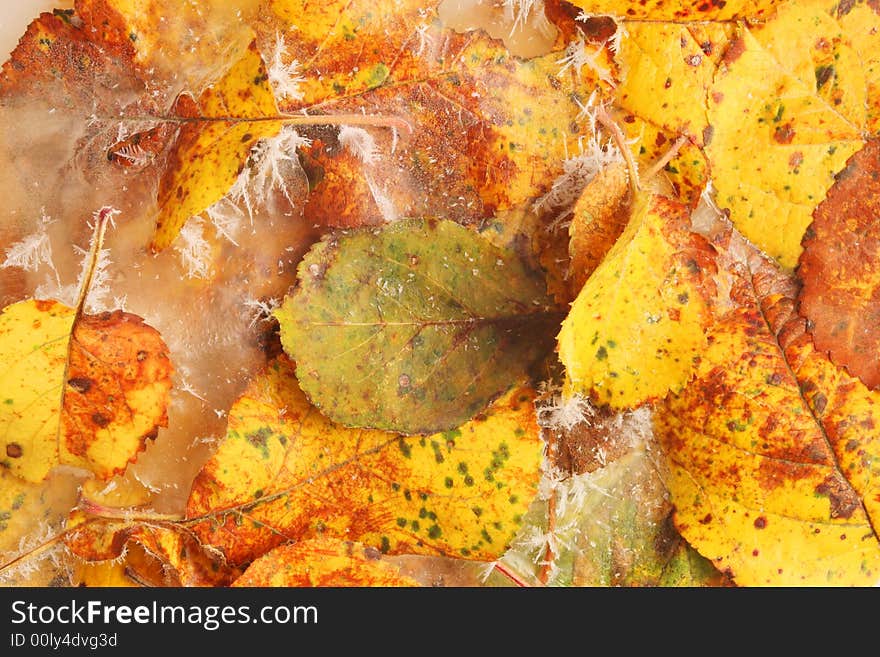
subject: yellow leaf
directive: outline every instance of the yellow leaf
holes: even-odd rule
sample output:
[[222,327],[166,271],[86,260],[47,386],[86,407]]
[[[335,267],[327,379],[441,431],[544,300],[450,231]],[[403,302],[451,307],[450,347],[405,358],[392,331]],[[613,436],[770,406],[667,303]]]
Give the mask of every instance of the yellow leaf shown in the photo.
[[456,429],[441,434],[405,437],[381,431],[351,429],[333,423],[310,406],[297,384],[292,363],[283,355],[255,380],[230,411],[227,437],[194,481],[185,523],[204,544],[220,549],[231,564],[246,563],[287,539],[301,540],[321,533],[359,541],[390,553],[437,554],[491,560],[503,553],[536,491],[542,448],[532,402],[535,394],[521,385],[501,398],[482,415]]
[[684,134],[701,146],[708,125],[705,103],[707,90],[711,84],[716,64],[715,54],[723,50],[729,37],[725,29],[719,26],[710,37],[704,33],[694,34],[689,26],[673,23],[652,23],[627,25],[628,38],[623,39],[617,59],[621,67],[622,82],[616,90],[616,101],[619,107],[675,135]]
[[684,22],[717,21],[739,19],[759,20],[768,17],[776,7],[786,0],[729,0],[725,1],[689,0],[673,3],[662,0],[645,0],[635,3],[616,0],[571,0],[573,4],[591,15],[623,16],[627,20],[675,21]]
[[685,207],[668,199],[644,196],[637,200],[627,228],[583,287],[574,303],[558,337],[560,359],[566,368],[567,386],[570,391],[595,395],[599,402],[618,408],[632,407],[664,395],[667,391],[680,389],[687,381],[706,344],[703,328],[709,319],[706,295],[702,286],[705,273],[713,269],[708,243],[688,231],[688,215]]
[[735,247],[748,256],[730,269],[735,281],[730,295],[733,306],[709,330],[709,345],[693,382],[680,394],[672,396],[655,410],[655,429],[670,468],[667,484],[676,508],[675,524],[688,542],[740,585],[824,586],[829,585],[874,585],[880,577],[880,542],[875,528],[880,517],[880,481],[873,465],[880,456],[880,393],[873,392],[815,351],[803,320],[794,314],[794,283],[745,245]]
[[714,132],[707,148],[719,207],[729,209],[731,219],[744,235],[786,268],[794,268],[801,250],[801,240],[812,214],[848,158],[862,147],[866,118],[867,84],[860,59],[840,25],[816,3],[790,3],[781,8],[775,18],[764,25],[747,28],[730,46],[709,95],[708,117]]
[[157,252],[169,247],[190,217],[201,213],[227,194],[242,170],[252,147],[261,139],[275,136],[281,130],[281,120],[266,120],[279,114],[265,66],[256,45],[253,41],[242,58],[232,66],[219,81],[202,92],[197,105],[185,95],[176,104],[182,123],[167,166],[160,181],[157,198],[160,210],[150,250]]
[[239,579],[232,583],[234,587],[394,587],[403,586],[412,587],[421,586],[418,582],[401,574],[395,566],[383,560],[383,556],[377,549],[353,542],[326,537],[320,537],[288,545],[277,547],[253,562]]
[[167,420],[166,406],[171,384],[172,366],[160,335],[138,317],[121,311],[77,318],[75,310],[54,301],[26,300],[6,307],[0,315],[0,424],[4,431],[0,440],[0,463],[14,474],[34,483],[42,480],[59,463],[88,469],[101,479],[122,471]]
[[[0,565],[4,566],[1,579],[5,585],[11,581],[5,567],[29,549],[37,547],[45,537],[51,536],[54,530],[60,527],[71,506],[75,503],[80,479],[66,474],[53,474],[41,483],[30,483],[14,475],[7,468],[0,468]],[[28,570],[27,564],[23,570]]]
[[844,33],[857,53],[865,76],[867,99],[866,128],[870,134],[877,135],[880,130],[880,11],[872,0],[858,0],[854,2],[840,2],[837,6],[835,15]]

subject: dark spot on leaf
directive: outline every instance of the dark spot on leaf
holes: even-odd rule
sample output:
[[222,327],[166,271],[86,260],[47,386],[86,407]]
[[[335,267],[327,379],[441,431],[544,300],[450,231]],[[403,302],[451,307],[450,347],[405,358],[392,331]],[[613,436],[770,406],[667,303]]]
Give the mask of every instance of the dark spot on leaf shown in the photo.
[[13,458],[20,458],[23,453],[23,448],[17,443],[8,443],[6,447],[6,453],[8,457]]
[[773,137],[776,142],[782,144],[791,144],[796,134],[790,122],[776,128]]
[[84,377],[74,377],[68,380],[68,385],[74,390],[82,394],[88,393],[93,384],[92,378]]
[[99,427],[103,428],[109,425],[111,420],[106,416],[97,412],[92,414],[91,419],[93,423]]
[[759,516],[754,522],[754,527],[758,529],[764,529],[767,525],[767,521],[765,517],[763,516]]

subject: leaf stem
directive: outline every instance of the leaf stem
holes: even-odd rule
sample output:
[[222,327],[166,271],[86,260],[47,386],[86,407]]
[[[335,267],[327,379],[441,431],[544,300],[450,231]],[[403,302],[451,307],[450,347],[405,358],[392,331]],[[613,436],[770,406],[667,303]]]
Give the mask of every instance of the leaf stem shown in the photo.
[[595,115],[597,122],[611,134],[613,140],[623,156],[626,163],[629,174],[630,189],[634,197],[639,192],[641,188],[637,166],[625,137],[617,124],[608,113],[604,106],[600,104],[597,108]]
[[527,582],[511,570],[509,569],[500,562],[496,562],[493,567],[519,587],[528,588],[531,586]]
[[410,134],[414,131],[412,125],[400,116],[380,114],[363,114],[357,113],[316,115],[282,113],[275,115],[254,117],[224,116],[211,117],[205,116],[197,116],[189,117],[173,115],[141,115],[117,117],[98,116],[93,118],[103,121],[124,122],[160,122],[184,124],[193,123],[211,123],[215,122],[232,123],[253,123],[274,121],[290,125],[305,125],[309,126],[336,125],[368,126],[400,129]]
[[85,272],[82,278],[75,307],[76,311],[74,323],[78,320],[83,313],[85,303],[98,263],[101,250],[103,246],[106,229],[116,211],[108,206],[103,206],[95,215],[95,223],[93,235],[90,245],[90,249],[87,259]]
[[682,133],[670,147],[645,173],[643,177],[644,180],[649,180],[658,174],[678,153],[683,146],[688,140],[687,136]]

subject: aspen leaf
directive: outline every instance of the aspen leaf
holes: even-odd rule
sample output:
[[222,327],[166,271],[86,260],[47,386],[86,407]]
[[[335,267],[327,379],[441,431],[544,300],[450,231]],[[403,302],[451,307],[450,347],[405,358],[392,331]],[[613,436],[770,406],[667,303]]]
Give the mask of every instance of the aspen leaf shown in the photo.
[[814,214],[814,219],[805,236],[797,276],[803,283],[799,298],[799,310],[811,323],[812,338],[818,350],[828,352],[832,360],[860,378],[868,387],[877,390],[880,386],[880,219],[880,142],[872,139],[863,150],[854,155]]
[[794,314],[794,286],[791,280],[752,248],[736,240],[730,251],[745,254],[728,265],[734,281],[729,298],[734,304],[709,330],[709,344],[692,383],[678,395],[671,395],[655,412],[655,432],[662,443],[669,469],[668,486],[675,506],[675,524],[687,541],[739,585],[875,585],[880,574],[880,544],[875,528],[880,512],[877,475],[872,466],[880,454],[880,397],[814,349],[803,319]]
[[441,434],[407,437],[380,431],[350,429],[333,423],[311,407],[298,387],[291,362],[283,355],[255,380],[230,411],[227,436],[195,480],[187,508],[186,526],[206,545],[221,551],[230,564],[247,563],[285,540],[302,540],[321,534],[358,541],[388,553],[432,554],[491,560],[503,553],[536,491],[542,449],[533,409],[534,392],[518,385],[478,417],[456,429]]
[[575,300],[558,336],[559,357],[566,369],[567,385],[570,391],[595,395],[599,402],[615,408],[627,408],[661,397],[670,389],[678,390],[685,385],[706,345],[703,328],[708,321],[707,293],[704,280],[714,267],[709,246],[701,237],[689,232],[687,209],[678,203],[659,197],[644,196],[637,200],[627,228],[586,283]]
[[526,372],[553,345],[543,339],[558,319],[541,278],[527,269],[513,252],[499,249],[473,231],[449,221],[409,219],[375,230],[362,229],[325,238],[306,255],[298,267],[298,286],[277,311],[283,348],[296,362],[299,382],[311,401],[330,418],[343,424],[415,433],[453,429],[476,414]]
[[730,211],[731,220],[743,234],[787,269],[795,266],[801,251],[801,241],[812,214],[848,158],[862,147],[866,120],[867,87],[860,57],[836,21],[815,3],[790,3],[781,8],[774,19],[761,26],[746,27],[728,49],[709,95],[708,113],[714,136],[706,149],[713,173],[717,205]]
[[182,122],[175,142],[171,149],[168,164],[160,180],[157,195],[160,210],[151,247],[154,252],[162,251],[172,243],[187,220],[192,216],[200,214],[227,194],[245,165],[249,152],[259,139],[276,136],[283,124],[278,120],[265,120],[278,115],[278,110],[263,60],[253,41],[241,59],[233,65],[219,81],[202,92],[197,103],[185,96],[176,104]]
[[3,467],[31,482],[42,481],[53,467],[60,464],[86,468],[103,479],[123,470],[167,421],[166,406],[171,384],[172,367],[167,350],[158,333],[137,316],[119,311],[77,318],[74,309],[54,301],[26,300],[6,307],[0,315],[0,361],[5,375],[0,380],[0,424],[3,428],[0,451]]
[[320,537],[288,545],[276,547],[265,555],[255,560],[232,586],[238,587],[379,587],[420,586],[418,582],[402,574],[397,567],[383,560],[383,555],[375,548],[349,541],[325,537]]

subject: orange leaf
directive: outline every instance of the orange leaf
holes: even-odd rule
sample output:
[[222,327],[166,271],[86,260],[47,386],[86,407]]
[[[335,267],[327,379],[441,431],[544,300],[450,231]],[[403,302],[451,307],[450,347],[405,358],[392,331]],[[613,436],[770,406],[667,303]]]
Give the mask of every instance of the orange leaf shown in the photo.
[[418,582],[401,574],[396,567],[384,561],[382,553],[376,549],[359,543],[324,537],[320,537],[293,544],[278,547],[253,562],[239,579],[232,583],[233,587],[420,587]]
[[799,298],[801,313],[810,321],[812,337],[817,349],[828,352],[835,363],[843,366],[871,389],[880,389],[880,219],[880,141],[872,140],[850,160],[823,202],[815,211],[813,221],[802,243],[804,248],[797,272],[803,285]]
[[875,528],[880,517],[880,480],[871,464],[880,458],[880,397],[814,350],[804,320],[794,315],[794,283],[752,247],[735,235],[724,254],[745,254],[729,263],[732,307],[709,329],[709,345],[692,383],[680,394],[671,396],[656,411],[655,430],[666,453],[669,469],[668,485],[676,508],[675,521],[679,530],[694,547],[740,585],[855,585],[876,583],[880,570],[880,542]]

